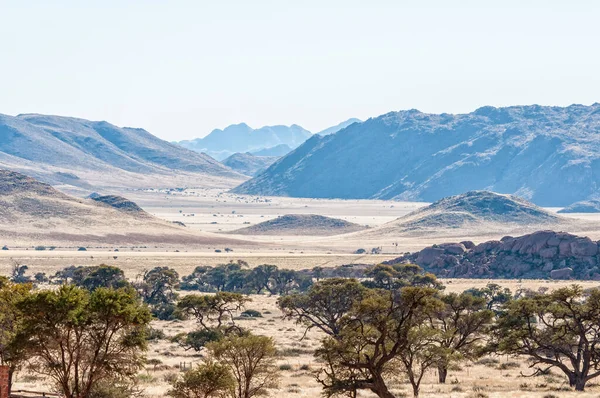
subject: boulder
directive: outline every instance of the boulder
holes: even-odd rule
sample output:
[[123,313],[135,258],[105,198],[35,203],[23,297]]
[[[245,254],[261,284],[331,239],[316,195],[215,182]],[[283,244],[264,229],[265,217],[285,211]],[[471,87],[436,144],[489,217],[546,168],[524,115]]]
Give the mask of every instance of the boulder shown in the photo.
[[579,237],[570,243],[570,247],[571,253],[575,256],[582,257],[586,257],[595,256],[598,252],[598,245],[590,239],[586,237]]
[[444,254],[444,249],[440,248],[429,247],[424,249],[420,251],[416,259],[417,264],[422,265],[428,265],[432,263],[439,257]]
[[492,241],[488,241],[480,244],[476,246],[473,248],[473,252],[477,254],[492,251],[502,246],[502,242],[493,240]]
[[563,268],[555,270],[550,271],[550,277],[553,279],[570,279],[572,275],[574,269],[566,267],[568,268]]
[[468,250],[470,250],[475,247],[475,244],[471,241],[461,241],[463,242],[459,242]]
[[547,247],[540,250],[539,253],[540,257],[547,259],[552,258],[554,258],[558,253],[558,248],[554,246],[555,247]]
[[571,241],[569,240],[562,240],[559,244],[559,252],[560,256],[565,257],[571,256],[572,255],[571,248]]
[[547,262],[542,269],[542,271],[547,272],[549,272],[553,270],[554,266],[555,265],[551,262]]
[[449,243],[447,244],[443,244],[438,246],[443,249],[444,249],[445,253],[450,254],[457,255],[461,255],[465,253],[466,252],[466,248],[463,244],[459,243]]

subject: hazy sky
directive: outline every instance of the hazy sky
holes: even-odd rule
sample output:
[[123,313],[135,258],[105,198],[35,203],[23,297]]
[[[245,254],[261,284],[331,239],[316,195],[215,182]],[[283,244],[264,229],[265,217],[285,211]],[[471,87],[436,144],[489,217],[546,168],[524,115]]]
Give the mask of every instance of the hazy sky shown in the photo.
[[126,126],[142,127],[167,140],[200,137],[217,128],[244,121],[254,127],[273,124],[299,124],[314,132],[351,117],[367,118],[395,110],[415,108],[427,112],[467,113],[483,105],[543,104],[556,105],[600,102],[600,1],[482,1],[320,0],[284,1],[119,0],[53,1],[0,0],[0,113],[14,114],[31,112],[75,116]]

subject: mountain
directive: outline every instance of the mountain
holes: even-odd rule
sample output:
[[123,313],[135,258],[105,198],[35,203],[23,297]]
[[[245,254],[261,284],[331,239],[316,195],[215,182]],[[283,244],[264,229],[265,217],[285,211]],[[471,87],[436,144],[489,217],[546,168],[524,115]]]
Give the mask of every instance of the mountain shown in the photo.
[[355,118],[352,118],[342,122],[335,126],[330,127],[321,131],[316,134],[318,134],[322,136],[333,134],[345,128],[354,123],[358,123],[363,122],[359,119]]
[[600,200],[594,199],[589,200],[576,202],[558,211],[558,213],[600,213]]
[[104,121],[98,122],[68,117],[25,114],[14,117],[0,114],[0,167],[24,172],[53,184],[67,184],[85,188],[96,186],[118,187],[203,186],[215,185],[223,187],[234,186],[245,178],[206,155],[197,153],[159,139],[143,129],[118,127]]
[[335,235],[359,231],[365,229],[365,227],[344,220],[313,214],[304,215],[300,214],[289,214],[248,227],[247,227],[230,232],[233,234],[252,235],[299,235],[324,236]]
[[281,125],[275,126],[266,126],[258,129],[254,129],[244,123],[235,125],[231,125],[222,130],[216,129],[205,137],[179,142],[179,145],[192,150],[205,153],[220,161],[237,152],[245,153],[273,147],[284,144],[292,148],[296,148],[312,135],[309,131],[297,125],[285,126]]
[[51,186],[35,179],[13,171],[0,170],[0,233],[1,245],[28,247],[35,245],[58,245],[74,247],[89,245],[96,247],[118,245],[142,245],[149,244],[167,246],[184,246],[188,248],[201,245],[232,244],[237,242],[216,235],[202,234],[154,217],[141,209],[134,203],[122,197],[110,196],[97,197],[93,199],[79,199],[60,192]]
[[286,155],[293,150],[291,147],[285,144],[281,144],[276,146],[263,149],[256,151],[250,153],[256,156],[272,156],[281,157]]
[[237,172],[244,175],[253,176],[267,168],[281,157],[275,156],[256,156],[249,153],[235,153],[224,160],[222,163]]
[[335,134],[324,136],[315,135],[299,147],[258,176],[234,189],[236,193],[322,198],[370,198],[425,201],[432,202],[444,197],[472,190],[491,190],[497,192],[515,194],[542,206],[564,206],[596,195],[600,186],[600,103],[589,106],[573,105],[568,107],[518,106],[502,108],[484,107],[468,114],[427,114],[414,110],[394,112],[351,125]]

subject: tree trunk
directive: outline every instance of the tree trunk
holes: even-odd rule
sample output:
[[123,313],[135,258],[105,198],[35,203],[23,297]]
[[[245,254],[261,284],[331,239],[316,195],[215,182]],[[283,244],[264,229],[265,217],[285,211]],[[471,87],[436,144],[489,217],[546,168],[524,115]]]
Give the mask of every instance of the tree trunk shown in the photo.
[[379,398],[395,398],[395,396],[388,390],[387,386],[384,381],[383,378],[379,377],[376,376],[373,381],[371,391],[375,393]]
[[441,366],[438,366],[438,377],[439,383],[444,384],[446,383],[446,380],[448,371],[447,366],[443,365],[439,365]]
[[575,390],[578,391],[584,391],[584,390],[586,383],[586,378],[582,376],[577,376],[575,380]]

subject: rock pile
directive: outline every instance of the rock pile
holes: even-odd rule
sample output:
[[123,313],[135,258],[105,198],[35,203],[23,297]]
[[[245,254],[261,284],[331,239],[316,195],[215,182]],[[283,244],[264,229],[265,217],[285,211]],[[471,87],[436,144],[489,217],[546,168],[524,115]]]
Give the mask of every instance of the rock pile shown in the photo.
[[436,245],[424,249],[418,252],[405,255],[386,263],[391,264],[407,262],[415,263],[440,277],[481,278],[510,278],[575,279],[600,280],[600,242],[596,242],[587,237],[582,237],[563,232],[539,231],[534,233],[518,237],[507,236],[498,241],[488,241],[477,245],[469,241]]

